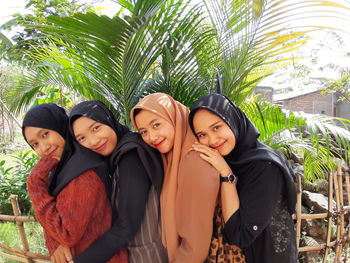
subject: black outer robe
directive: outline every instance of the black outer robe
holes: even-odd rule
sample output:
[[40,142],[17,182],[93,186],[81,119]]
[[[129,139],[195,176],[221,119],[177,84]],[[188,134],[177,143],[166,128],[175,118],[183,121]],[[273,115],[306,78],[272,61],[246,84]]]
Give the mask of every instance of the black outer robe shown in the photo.
[[107,125],[116,131],[118,139],[118,143],[116,148],[108,158],[113,183],[111,200],[113,207],[113,225],[108,231],[92,243],[83,253],[76,255],[73,259],[75,263],[103,263],[107,261],[122,248],[126,247],[128,243],[137,233],[140,227],[144,214],[149,192],[152,185],[153,184],[159,196],[163,180],[163,170],[162,161],[159,152],[145,144],[139,134],[130,132],[127,127],[120,124],[116,121],[111,111],[99,101],[87,101],[77,105],[72,111],[70,115],[70,125],[81,116],[85,116]]
[[204,96],[194,103],[189,117],[190,125],[193,131],[193,116],[198,109],[206,109],[222,118],[232,130],[236,138],[236,145],[232,152],[224,157],[234,173],[238,176],[237,189],[240,201],[240,208],[229,218],[224,227],[224,235],[227,242],[241,247],[246,256],[246,263],[297,263],[297,255],[294,225],[290,215],[295,211],[296,193],[293,173],[284,157],[277,151],[258,141],[259,132],[242,111],[227,98],[219,93]]

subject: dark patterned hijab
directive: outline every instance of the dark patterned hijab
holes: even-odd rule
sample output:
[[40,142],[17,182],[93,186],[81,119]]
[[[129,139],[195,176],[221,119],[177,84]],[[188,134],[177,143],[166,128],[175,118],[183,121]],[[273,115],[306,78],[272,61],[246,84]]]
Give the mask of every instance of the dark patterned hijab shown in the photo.
[[73,108],[69,116],[70,130],[71,133],[74,134],[72,128],[72,123],[77,119],[84,116],[94,120],[101,123],[109,126],[116,132],[118,141],[120,141],[125,134],[129,132],[129,128],[126,126],[121,124],[116,120],[114,115],[112,111],[108,109],[106,105],[99,101],[95,100],[91,100],[89,101],[85,101],[78,104]]
[[22,132],[25,139],[27,141],[24,133],[25,127],[35,127],[49,129],[57,132],[65,139],[65,144],[61,159],[56,168],[50,175],[49,193],[54,196],[57,196],[60,191],[71,181],[83,173],[92,169],[96,172],[106,185],[108,185],[108,176],[106,167],[101,157],[96,154],[92,153],[73,141],[68,128],[68,117],[64,109],[52,103],[48,103],[44,104],[41,104],[30,109],[25,116],[22,125]]
[[288,209],[291,214],[295,212],[296,196],[296,192],[294,182],[294,175],[286,159],[282,155],[281,153],[258,141],[260,133],[244,113],[226,97],[220,94],[210,94],[202,97],[193,104],[189,118],[189,122],[192,130],[195,134],[193,127],[193,118],[197,110],[201,109],[205,109],[215,114],[224,120],[233,132],[236,138],[236,147],[226,156],[224,156],[225,160],[238,176],[244,176],[247,169],[255,161],[261,160],[266,161],[271,161],[278,165],[283,173],[287,191],[288,205]]

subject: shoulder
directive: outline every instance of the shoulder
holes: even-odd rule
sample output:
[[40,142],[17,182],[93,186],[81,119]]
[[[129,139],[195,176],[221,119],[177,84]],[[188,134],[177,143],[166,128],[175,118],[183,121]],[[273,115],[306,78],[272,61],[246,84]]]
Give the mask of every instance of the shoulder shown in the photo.
[[262,160],[257,160],[259,161],[254,161],[247,164],[247,169],[245,169],[245,173],[249,173],[249,176],[250,180],[273,179],[282,178],[281,176],[283,173],[278,164],[277,164],[272,161]]
[[94,170],[90,169],[80,174],[81,175],[77,177],[70,182],[67,186],[69,186],[73,184],[79,184],[87,186],[91,185],[92,186],[97,184],[98,183],[102,183],[102,182],[98,175]]
[[203,174],[201,173],[212,174],[213,176],[217,176],[220,174],[219,173],[211,164],[204,160],[200,157],[200,153],[193,150],[191,150],[182,156],[180,163],[180,171],[182,170],[190,172],[196,174]]

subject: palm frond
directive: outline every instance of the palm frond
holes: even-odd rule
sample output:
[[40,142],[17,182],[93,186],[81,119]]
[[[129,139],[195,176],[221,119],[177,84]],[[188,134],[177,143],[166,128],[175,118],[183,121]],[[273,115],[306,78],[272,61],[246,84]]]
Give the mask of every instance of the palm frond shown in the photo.
[[[269,75],[280,62],[288,60],[288,53],[301,47],[310,39],[306,35],[315,30],[325,29],[325,25],[315,25],[311,19],[316,12],[318,17],[329,17],[346,19],[349,10],[349,6],[340,4],[334,1],[322,0],[320,1],[316,0],[293,2],[285,0],[276,0],[268,1],[258,0],[238,1],[234,0],[230,1],[223,1],[207,0],[206,5],[213,25],[216,29],[219,43],[222,51],[222,63],[219,67],[222,73],[223,93],[229,97],[239,105],[251,94],[252,90],[261,79]],[[302,26],[292,26],[292,23],[300,20],[306,21]]]

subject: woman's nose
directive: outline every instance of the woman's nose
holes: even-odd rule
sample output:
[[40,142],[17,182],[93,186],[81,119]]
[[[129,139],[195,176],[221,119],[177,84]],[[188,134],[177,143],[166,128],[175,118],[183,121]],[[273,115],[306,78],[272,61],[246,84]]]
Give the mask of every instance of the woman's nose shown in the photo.
[[155,142],[158,138],[158,136],[156,132],[149,132],[149,137],[151,142]]
[[41,143],[41,145],[40,149],[42,153],[46,155],[50,153],[50,151],[51,145],[48,143]]

